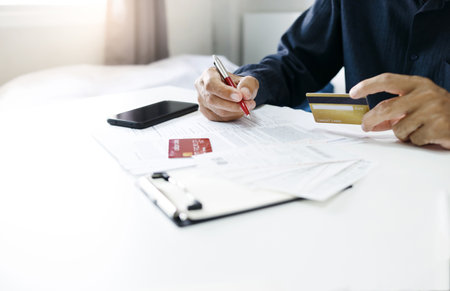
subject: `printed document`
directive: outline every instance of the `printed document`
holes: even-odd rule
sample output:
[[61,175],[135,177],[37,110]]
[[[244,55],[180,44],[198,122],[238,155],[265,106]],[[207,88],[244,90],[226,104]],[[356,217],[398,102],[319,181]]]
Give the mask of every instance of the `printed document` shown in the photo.
[[191,166],[195,165],[195,161],[191,159],[168,159],[168,139],[187,138],[210,138],[213,154],[235,149],[253,148],[257,146],[275,144],[283,144],[293,142],[304,144],[350,141],[355,139],[334,135],[327,132],[315,132],[309,129],[308,123],[312,121],[301,114],[303,120],[297,120],[292,117],[298,118],[300,111],[284,107],[266,105],[253,111],[251,119],[245,117],[233,122],[215,122],[207,120],[204,116],[197,112],[145,129],[132,129],[105,124],[103,128],[94,133],[94,136],[101,145],[114,156],[124,169],[135,175],[140,175],[152,172]]
[[[215,122],[207,120],[204,116],[197,112],[142,130],[105,125],[105,127],[95,132],[94,136],[117,160],[123,168],[133,175],[142,175],[154,172],[194,166],[206,176],[219,177],[257,189],[271,190],[314,200],[324,200],[348,187],[368,173],[372,164],[337,148],[336,143],[360,142],[358,136],[337,134],[330,131],[317,129],[310,114],[289,108],[265,105],[253,111],[251,119],[245,117],[233,122]],[[186,158],[168,159],[168,140],[182,138],[209,138],[213,152]]]

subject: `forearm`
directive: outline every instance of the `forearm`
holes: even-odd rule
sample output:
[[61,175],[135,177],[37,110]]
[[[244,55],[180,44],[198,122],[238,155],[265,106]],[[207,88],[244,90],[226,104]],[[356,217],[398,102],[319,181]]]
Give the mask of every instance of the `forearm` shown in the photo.
[[277,53],[266,57],[258,64],[246,65],[238,69],[235,73],[241,75],[251,75],[260,81],[260,89],[256,98],[257,105],[265,103],[280,105],[295,106],[301,103],[305,97],[305,92],[317,91],[327,84],[342,66],[342,44],[340,28],[339,0],[319,0],[297,20],[282,37]]

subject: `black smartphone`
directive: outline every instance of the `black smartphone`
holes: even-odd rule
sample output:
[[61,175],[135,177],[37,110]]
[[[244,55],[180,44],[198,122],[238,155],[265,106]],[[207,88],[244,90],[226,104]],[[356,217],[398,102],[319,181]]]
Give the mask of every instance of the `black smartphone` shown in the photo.
[[107,122],[112,125],[128,127],[137,129],[141,129],[155,125],[163,122],[198,110],[198,105],[194,103],[181,102],[175,101],[163,101],[146,106],[121,113],[117,114],[113,118],[109,118]]

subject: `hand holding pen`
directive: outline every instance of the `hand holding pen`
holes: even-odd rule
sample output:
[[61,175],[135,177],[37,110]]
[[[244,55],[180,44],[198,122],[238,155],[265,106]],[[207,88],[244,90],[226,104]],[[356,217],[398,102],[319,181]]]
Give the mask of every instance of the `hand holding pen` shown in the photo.
[[214,63],[216,67],[212,67],[207,70],[196,80],[195,85],[198,92],[198,99],[200,110],[208,119],[216,121],[229,121],[238,119],[245,115],[250,114],[250,110],[254,109],[256,104],[254,100],[259,87],[259,83],[256,78],[250,76],[242,77],[228,72],[218,58],[214,55]]
[[[219,58],[215,55],[213,55],[214,63],[214,65],[219,73],[223,81],[228,85],[234,88],[237,88],[236,85],[229,75],[227,71],[222,63]],[[250,117],[250,113],[243,99],[239,100],[239,104],[241,108],[247,117]]]

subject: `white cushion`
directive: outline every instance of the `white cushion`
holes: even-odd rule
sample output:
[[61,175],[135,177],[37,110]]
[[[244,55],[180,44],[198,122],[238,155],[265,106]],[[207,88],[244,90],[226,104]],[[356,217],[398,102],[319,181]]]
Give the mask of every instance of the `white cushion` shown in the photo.
[[[181,55],[162,60],[146,65],[109,66],[95,65],[77,65],[54,68],[31,73],[18,77],[0,87],[0,107],[5,110],[10,106],[31,106],[66,100],[72,98],[80,98],[129,91],[152,87],[168,85],[191,89],[194,89],[194,81],[205,69],[213,65],[212,56],[194,55]],[[238,67],[222,56],[224,64],[229,71],[233,71]]]

